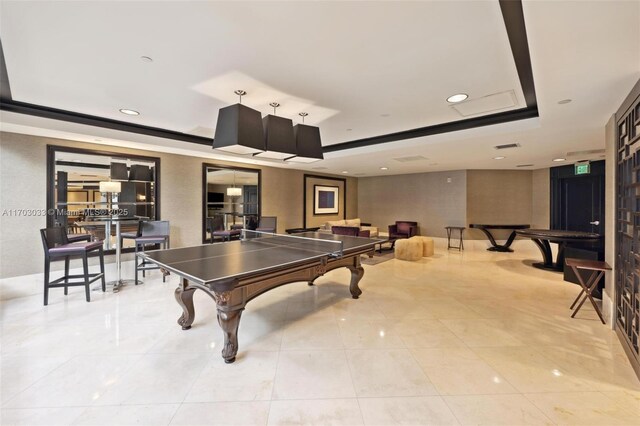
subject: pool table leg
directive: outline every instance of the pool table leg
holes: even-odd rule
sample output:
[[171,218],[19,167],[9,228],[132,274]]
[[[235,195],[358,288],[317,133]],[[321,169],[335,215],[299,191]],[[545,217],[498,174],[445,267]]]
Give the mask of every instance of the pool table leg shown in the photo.
[[220,326],[224,333],[224,346],[222,350],[222,356],[224,359],[225,363],[234,363],[238,349],[238,339],[237,334],[242,311],[242,309],[229,311],[218,309],[217,317]]
[[358,285],[360,281],[364,274],[364,269],[360,263],[360,256],[355,256],[354,266],[348,266],[348,268],[351,272],[350,290],[353,299],[358,299],[362,292]]
[[183,310],[182,314],[177,321],[184,331],[190,329],[195,317],[195,314],[193,300],[193,295],[195,291],[195,288],[189,288],[187,279],[183,279],[181,285],[176,289],[174,293],[176,300]]

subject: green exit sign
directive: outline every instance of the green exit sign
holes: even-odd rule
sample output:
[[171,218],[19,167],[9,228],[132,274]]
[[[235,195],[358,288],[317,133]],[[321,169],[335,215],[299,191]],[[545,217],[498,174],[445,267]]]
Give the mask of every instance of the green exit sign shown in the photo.
[[575,175],[591,174],[590,173],[590,163],[579,163],[581,164],[576,164],[574,165],[574,169]]

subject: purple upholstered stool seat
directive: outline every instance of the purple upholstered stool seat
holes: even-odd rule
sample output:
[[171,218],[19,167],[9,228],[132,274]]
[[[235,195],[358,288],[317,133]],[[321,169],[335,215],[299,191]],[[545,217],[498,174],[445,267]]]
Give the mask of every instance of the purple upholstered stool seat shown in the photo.
[[223,239],[223,241],[230,240],[234,237],[238,236],[239,237],[241,235],[242,231],[241,229],[233,229],[229,230],[220,230],[211,232],[212,238],[219,237]]
[[103,241],[95,241],[91,242],[75,242],[67,244],[59,245],[48,249],[50,254],[61,255],[69,255],[80,254],[97,249],[103,245]]
[[136,243],[155,244],[159,244],[164,243],[167,239],[167,235],[149,236],[145,235],[145,236],[136,237],[135,240]]

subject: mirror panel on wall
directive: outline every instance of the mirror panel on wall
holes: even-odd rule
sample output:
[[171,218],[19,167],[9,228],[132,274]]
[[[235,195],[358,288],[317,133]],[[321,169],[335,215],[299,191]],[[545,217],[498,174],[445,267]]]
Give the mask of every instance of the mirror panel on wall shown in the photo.
[[203,164],[203,242],[210,241],[210,230],[229,230],[233,227],[237,228],[256,229],[260,214],[261,186],[261,170],[208,164]]
[[[116,153],[55,146],[48,146],[47,205],[47,226],[66,226],[69,234],[91,234],[95,240],[104,241],[104,250],[115,251],[116,241],[114,219],[121,219],[121,232],[136,232],[138,227],[137,220],[142,219],[159,220],[159,173],[160,159],[153,157],[135,156]],[[133,240],[124,238],[122,248],[133,248]]]

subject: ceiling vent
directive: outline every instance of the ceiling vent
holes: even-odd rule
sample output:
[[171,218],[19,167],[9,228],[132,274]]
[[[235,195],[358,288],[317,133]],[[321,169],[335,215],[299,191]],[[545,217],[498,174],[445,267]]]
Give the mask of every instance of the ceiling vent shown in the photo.
[[605,149],[597,149],[593,150],[577,151],[572,152],[568,152],[566,155],[567,157],[584,156],[592,155],[605,154]]
[[362,176],[366,175],[366,173],[355,173],[354,176]]
[[314,167],[311,169],[316,170],[326,170],[329,168],[325,167]]
[[517,106],[517,100],[513,90],[492,94],[478,98],[460,102],[450,106],[454,110],[464,117],[490,113],[508,109]]
[[535,165],[532,164],[522,164],[520,165],[515,166],[517,167],[531,167]]
[[500,150],[503,149],[516,148],[520,147],[520,144],[516,143],[511,143],[513,144],[507,144],[494,146],[494,149]]
[[423,156],[408,156],[406,157],[402,157],[394,158],[394,160],[403,163],[416,161],[427,160],[429,159]]

